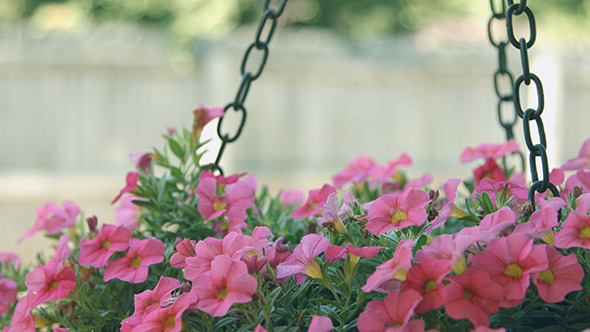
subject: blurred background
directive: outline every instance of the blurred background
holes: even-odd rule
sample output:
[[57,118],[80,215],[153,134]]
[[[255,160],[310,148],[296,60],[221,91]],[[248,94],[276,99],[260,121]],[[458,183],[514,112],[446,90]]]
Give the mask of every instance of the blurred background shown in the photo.
[[[86,216],[97,215],[101,222],[111,222],[115,211],[109,203],[124,185],[125,174],[133,168],[127,154],[163,146],[161,136],[168,127],[191,127],[193,110],[199,103],[223,107],[233,99],[241,79],[239,68],[244,51],[253,40],[264,1],[260,0],[0,0],[0,224],[0,251],[14,250],[28,260],[48,244],[39,233],[17,246],[16,241],[35,221],[35,210],[49,200],[59,204],[68,199],[80,205]],[[246,103],[248,117],[241,139],[227,147],[222,164],[227,174],[247,171],[276,193],[282,188],[318,189],[357,155],[366,154],[382,164],[407,152],[415,162],[407,171],[412,178],[431,172],[437,185],[450,177],[468,177],[477,164],[460,165],[459,155],[466,146],[506,141],[497,119],[493,75],[498,65],[497,52],[487,39],[487,25],[491,12],[488,0],[290,0],[270,46],[269,59],[261,77],[252,84]],[[590,110],[590,0],[546,0],[529,3],[537,18],[538,40],[529,52],[532,69],[544,83],[546,108],[543,117],[547,134],[551,168],[577,155],[582,142],[589,137]],[[518,50],[509,46],[509,66],[516,77],[522,72]],[[517,140],[525,150],[520,120],[514,128]],[[516,31],[527,31],[527,20],[516,18]],[[492,26],[499,39],[505,31],[501,24]],[[209,124],[205,134],[215,137],[215,124]],[[521,93],[526,96],[535,92],[532,87]],[[215,153],[218,145],[214,141],[209,149]]]

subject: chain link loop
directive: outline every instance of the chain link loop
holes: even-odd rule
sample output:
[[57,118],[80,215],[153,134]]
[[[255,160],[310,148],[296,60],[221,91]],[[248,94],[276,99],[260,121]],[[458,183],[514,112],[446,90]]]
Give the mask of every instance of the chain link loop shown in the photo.
[[[219,120],[217,127],[217,134],[221,141],[221,145],[214,163],[208,166],[210,170],[219,172],[223,176],[223,171],[220,165],[220,161],[227,145],[237,140],[241,134],[247,117],[247,111],[244,105],[246,99],[252,82],[260,77],[268,58],[269,52],[269,44],[273,36],[277,26],[277,20],[282,14],[288,0],[281,0],[278,9],[269,8],[271,0],[264,0],[263,7],[263,12],[255,34],[254,40],[247,48],[242,58],[240,69],[242,79],[233,101],[225,106],[225,113]],[[224,133],[222,129],[223,122],[230,108],[237,113],[241,113],[241,117],[238,128],[234,134]],[[262,52],[261,60],[256,71],[254,72],[246,69],[250,55],[254,49]],[[263,32],[268,27],[267,35],[263,37]]]

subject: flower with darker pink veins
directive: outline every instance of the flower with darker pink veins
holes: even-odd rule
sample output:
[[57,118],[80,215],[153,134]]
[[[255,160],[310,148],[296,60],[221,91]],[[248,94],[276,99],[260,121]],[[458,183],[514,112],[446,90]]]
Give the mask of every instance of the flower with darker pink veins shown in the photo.
[[392,292],[388,294],[386,298],[382,301],[375,300],[368,303],[363,313],[359,315],[357,326],[360,332],[395,331],[401,331],[408,323],[414,312],[414,309],[418,304],[422,298],[417,291],[411,289],[403,292]]
[[560,168],[563,170],[579,170],[586,169],[590,168],[590,139],[587,139],[582,145],[579,152],[579,156],[569,160]]
[[317,218],[318,225],[319,225],[329,230],[333,230],[341,234],[346,232],[346,229],[342,221],[339,216],[338,209],[337,201],[337,197],[336,193],[333,193],[328,196],[328,198],[326,202],[322,209],[321,216]]
[[141,217],[142,209],[139,205],[137,205],[132,201],[145,201],[145,198],[135,196],[131,194],[124,194],[121,199],[119,205],[115,210],[114,223],[116,225],[121,225],[131,229],[137,228],[139,222]]
[[39,264],[38,267],[30,271],[26,277],[26,283],[29,291],[35,294],[34,298],[31,301],[31,307],[50,301],[61,299],[68,297],[71,291],[77,290],[76,277],[73,270],[68,266],[60,266],[56,260],[51,260],[44,266]]
[[334,326],[331,319],[329,317],[317,316],[313,316],[310,325],[308,329],[308,332],[328,332],[333,330]]
[[464,274],[455,276],[450,276],[446,279],[451,282],[444,287],[443,294],[444,306],[447,314],[452,318],[457,319],[467,318],[476,326],[489,326],[489,316],[498,311],[500,303],[504,297],[502,286],[492,280],[487,272],[476,270],[470,268]]
[[197,308],[214,316],[224,316],[234,303],[245,303],[250,301],[257,288],[257,283],[255,278],[248,274],[246,264],[241,261],[234,261],[226,256],[217,256],[211,263],[211,268],[210,272],[202,276],[197,283],[194,283],[191,292],[198,296]]
[[10,309],[10,304],[14,303],[17,299],[17,284],[14,280],[2,278],[2,274],[0,274],[0,316],[9,311]]
[[373,274],[368,277],[366,285],[362,287],[363,292],[367,292],[376,291],[384,293],[389,293],[393,291],[399,291],[401,283],[406,280],[407,269],[411,266],[412,256],[412,249],[415,244],[413,240],[401,240],[396,249],[393,258],[379,265]]
[[485,164],[475,169],[473,175],[477,187],[483,178],[490,178],[496,181],[508,181],[504,172],[496,162],[493,158],[487,158]]
[[380,197],[370,206],[368,215],[367,230],[377,236],[392,229],[401,229],[410,226],[417,226],[421,225],[425,222],[428,215],[424,207],[430,203],[429,194],[422,190],[411,188],[404,191],[400,194],[385,194]]
[[74,203],[70,201],[64,201],[61,207],[54,204],[54,202],[48,202],[42,207],[37,209],[37,218],[36,222],[17,242],[19,243],[26,238],[30,237],[40,230],[45,230],[47,233],[52,235],[60,232],[65,228],[74,226],[76,219],[80,213],[80,208]]
[[322,273],[320,267],[315,261],[315,257],[326,251],[329,245],[329,239],[322,235],[312,234],[308,234],[302,238],[301,243],[295,247],[292,257],[291,255],[288,260],[279,264],[276,270],[276,278],[280,279],[295,275],[297,283],[300,284],[308,276],[317,279],[322,279]]
[[119,226],[104,224],[94,239],[90,239],[85,236],[80,242],[79,261],[80,265],[89,265],[96,268],[103,268],[114,252],[123,251],[128,248],[131,237],[131,231],[127,228],[123,226]]
[[[566,248],[579,247],[587,249],[590,249],[590,217],[585,210],[584,206],[579,206],[576,210],[572,210],[565,221],[563,222],[561,230],[555,234],[554,239],[555,239],[554,246],[560,248]],[[584,196],[583,194],[580,198]]]
[[411,289],[416,290],[423,298],[416,307],[414,311],[418,314],[424,314],[430,310],[440,308],[443,304],[443,299],[442,292],[445,287],[442,282],[446,275],[451,272],[451,264],[447,261],[437,261],[431,258],[427,258],[421,262],[412,266],[408,271],[407,278],[400,286],[403,291]]
[[196,257],[196,252],[195,248],[196,244],[196,241],[186,238],[182,241],[178,238],[175,246],[176,252],[171,256],[170,261],[171,266],[178,268],[183,268],[187,267],[186,258],[191,257]]
[[504,299],[499,305],[503,307],[512,307],[520,303],[524,300],[525,294],[529,286],[531,273],[546,270],[548,266],[547,254],[542,246],[533,244],[533,240],[527,238],[524,234],[514,233],[504,237],[491,239],[485,251],[477,252],[475,256],[472,260],[472,267],[477,270],[481,270],[487,272],[493,281],[501,285],[504,290]]
[[324,205],[327,201],[330,194],[336,193],[336,188],[330,185],[326,184],[320,189],[310,190],[308,199],[303,206],[293,211],[289,218],[305,218],[313,216],[318,214],[322,209]]
[[490,158],[495,159],[503,156],[513,152],[519,151],[520,149],[519,145],[512,139],[507,142],[503,144],[481,144],[474,148],[468,147],[462,152],[460,159],[462,163],[466,163],[481,158],[488,159]]
[[336,188],[340,188],[351,181],[354,184],[358,184],[364,182],[371,173],[372,170],[376,165],[375,161],[370,157],[365,155],[360,155],[355,158],[349,162],[345,169],[340,172],[332,177],[333,182]]
[[582,289],[581,283],[584,278],[584,271],[582,267],[578,262],[575,254],[571,254],[567,256],[563,256],[559,251],[552,246],[547,245],[543,245],[547,254],[548,262],[548,269],[541,271],[532,273],[532,278],[533,282],[537,287],[539,295],[545,302],[552,303],[557,303],[563,301],[566,295],[570,292]]
[[162,262],[164,258],[165,248],[162,242],[154,237],[147,239],[142,239],[132,238],[129,242],[129,248],[126,254],[122,257],[113,261],[109,262],[104,272],[104,282],[115,278],[133,283],[141,283],[147,279],[149,268],[150,265]]

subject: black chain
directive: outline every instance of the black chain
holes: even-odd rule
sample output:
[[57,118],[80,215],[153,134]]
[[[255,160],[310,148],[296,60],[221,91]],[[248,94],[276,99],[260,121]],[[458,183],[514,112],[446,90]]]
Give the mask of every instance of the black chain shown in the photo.
[[[554,197],[559,197],[559,192],[555,185],[550,182],[550,177],[547,154],[547,142],[541,115],[544,109],[544,98],[543,87],[541,81],[535,74],[530,72],[528,56],[528,49],[534,45],[536,38],[536,28],[535,19],[532,11],[527,5],[525,0],[521,0],[520,3],[516,3],[512,0],[508,0],[509,6],[506,13],[506,23],[509,42],[520,51],[523,74],[518,77],[514,83],[513,88],[514,107],[517,114],[523,121],[523,128],[525,141],[529,152],[529,162],[532,181],[533,182],[529,190],[528,197],[532,204],[533,210],[535,207],[534,197],[536,192],[542,193],[550,189]],[[537,94],[537,109],[527,108],[524,112],[521,105],[520,94],[519,90],[522,83],[529,86],[531,81],[535,83]],[[528,42],[524,37],[517,39],[514,34],[513,17],[523,13],[526,15],[528,20],[530,33]],[[535,121],[540,142],[536,144],[533,141],[530,134],[530,122]],[[537,170],[537,158],[541,159],[542,177],[540,180]]]
[[[224,107],[225,112],[224,116],[219,119],[217,130],[218,137],[221,139],[221,145],[214,163],[208,168],[219,171],[223,176],[223,171],[219,165],[222,156],[227,144],[236,141],[241,134],[247,117],[247,111],[244,105],[251,83],[260,77],[266,63],[269,53],[269,44],[274,34],[277,24],[277,20],[283,13],[287,0],[281,0],[277,9],[270,8],[270,0],[264,0],[263,7],[263,13],[257,28],[254,41],[248,46],[244,54],[241,62],[240,71],[242,79],[234,100]],[[229,133],[222,133],[222,124],[227,112],[231,107],[237,113],[241,113],[241,118],[239,126],[233,136]],[[256,71],[247,70],[248,59],[253,52],[261,52],[261,59]],[[267,26],[268,30],[266,36],[261,35]]]
[[[504,129],[507,141],[514,138],[514,133],[513,129],[517,121],[517,112],[512,111],[508,121],[504,121],[503,109],[515,104],[513,103],[514,96],[512,90],[504,92],[501,91],[500,82],[503,80],[508,82],[510,87],[514,87],[514,77],[508,67],[506,52],[506,47],[509,42],[508,38],[504,41],[495,41],[492,29],[493,21],[504,21],[506,16],[506,0],[500,0],[501,4],[498,9],[496,6],[497,2],[494,0],[490,0],[490,6],[492,14],[488,22],[488,37],[490,42],[498,51],[498,69],[494,72],[493,79],[495,92],[498,98],[497,107],[497,115],[500,126]],[[525,160],[522,152],[518,151],[512,154],[519,157],[521,167],[521,171],[524,171],[525,164]],[[507,169],[507,161],[505,155],[502,159],[504,169]]]

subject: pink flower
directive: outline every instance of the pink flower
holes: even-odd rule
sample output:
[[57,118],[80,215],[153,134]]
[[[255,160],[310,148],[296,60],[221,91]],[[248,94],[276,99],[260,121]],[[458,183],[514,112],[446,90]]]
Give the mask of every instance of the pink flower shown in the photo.
[[134,153],[129,153],[129,156],[131,160],[134,165],[138,170],[148,174],[152,173],[152,159],[153,159],[155,155],[153,153],[149,152],[136,152]]
[[487,158],[485,164],[479,167],[474,170],[474,178],[476,182],[477,187],[483,178],[490,178],[496,181],[508,181],[504,172],[495,161],[495,160],[491,158]]
[[131,229],[137,228],[138,223],[140,219],[142,208],[132,202],[136,200],[141,201],[145,201],[145,198],[135,196],[131,194],[127,194],[122,196],[119,206],[115,209],[114,224],[117,225],[121,225]]
[[373,257],[378,254],[379,250],[385,248],[381,246],[375,246],[358,248],[349,243],[347,243],[346,247],[344,247],[333,245],[329,245],[325,253],[325,258],[327,262],[332,263],[340,259],[346,258],[349,256],[354,256],[357,261],[359,257]]
[[448,261],[451,265],[453,272],[457,274],[462,274],[466,267],[466,263],[464,253],[466,249],[477,241],[477,238],[470,234],[462,234],[458,233],[454,235],[445,234],[435,237],[431,244],[423,247],[415,253],[415,260],[418,264],[428,258],[432,258],[441,261]]
[[286,261],[292,254],[286,245],[282,244],[282,242],[284,239],[283,237],[279,237],[275,242],[271,244],[269,242],[268,246],[264,248],[265,255],[269,260],[268,262],[273,269],[275,269],[281,263]]
[[402,290],[407,290],[412,289],[418,292],[423,298],[416,307],[414,311],[418,314],[424,314],[430,310],[440,308],[443,304],[443,299],[442,292],[445,287],[442,282],[446,275],[451,272],[451,264],[447,261],[437,261],[431,258],[427,258],[420,263],[413,265],[408,271],[406,280],[401,285]]
[[537,239],[541,238],[554,227],[558,226],[558,212],[561,208],[566,206],[566,202],[562,199],[558,197],[554,197],[549,200],[540,200],[541,207],[532,214],[528,222],[517,225],[513,232],[518,233],[526,234],[529,238]]
[[304,203],[305,199],[304,195],[302,191],[298,189],[292,189],[288,190],[285,190],[281,191],[280,195],[279,200],[283,206],[296,206],[296,207],[300,206]]
[[21,260],[19,256],[13,252],[6,251],[4,252],[0,252],[0,267],[2,270],[6,269],[10,265],[14,267],[14,269],[18,269],[21,263]]
[[587,210],[579,207],[577,209],[571,211],[565,221],[563,222],[561,230],[555,234],[555,241],[554,243],[555,247],[561,248],[582,247],[580,248],[590,249],[590,216],[587,215]]
[[14,313],[11,319],[11,323],[9,328],[7,332],[34,332],[36,329],[32,312],[33,307],[32,302],[35,296],[34,292],[28,292],[27,295],[23,296],[18,302],[15,308]]
[[79,261],[80,265],[89,265],[96,268],[103,268],[111,256],[116,252],[126,250],[129,246],[129,242],[131,238],[131,231],[123,226],[117,226],[106,224],[104,224],[95,238],[90,240],[88,237],[84,237],[80,242]]
[[427,173],[422,176],[422,177],[410,180],[405,184],[404,189],[411,188],[420,188],[432,182],[434,178],[432,174],[428,173]]
[[[204,126],[212,120],[216,118],[222,117],[224,114],[224,109],[219,107],[209,108],[203,104],[199,104],[197,108],[193,112],[194,116],[193,131],[193,137],[198,138],[203,130]],[[197,142],[193,142],[194,145]]]
[[39,264],[39,267],[32,270],[26,275],[26,281],[29,291],[34,293],[35,295],[31,302],[31,308],[43,303],[54,300],[62,299],[68,297],[71,291],[75,291],[77,287],[74,271],[68,266],[59,267],[56,261],[52,260],[44,266]]
[[376,267],[376,271],[368,277],[366,285],[361,288],[365,292],[375,291],[387,293],[400,290],[401,281],[402,282],[406,280],[407,269],[410,267],[412,258],[412,248],[416,244],[411,240],[402,240],[399,243],[395,251],[393,258]]
[[57,234],[67,227],[71,227],[75,225],[75,221],[80,212],[79,206],[70,201],[64,201],[61,207],[56,206],[54,202],[48,202],[42,207],[37,209],[37,222],[17,241],[19,243],[26,238],[30,237],[40,230],[45,230],[49,234]]
[[292,212],[289,218],[304,218],[313,216],[319,213],[322,209],[324,205],[327,201],[329,195],[336,192],[336,188],[330,185],[326,184],[320,189],[310,190],[308,199],[303,206],[296,210]]
[[497,237],[499,233],[508,227],[515,224],[516,217],[513,211],[508,206],[504,206],[504,207],[490,214],[486,215],[480,223],[479,228],[480,233],[479,238],[480,241],[487,242],[493,238]]
[[104,282],[115,278],[133,283],[141,283],[147,279],[149,268],[150,265],[162,262],[164,258],[165,248],[163,242],[153,237],[148,239],[140,239],[132,238],[129,243],[129,249],[126,254],[122,257],[113,261],[109,262],[104,272]]
[[419,293],[412,289],[400,293],[396,292],[392,292],[382,301],[372,301],[367,304],[364,312],[359,315],[357,326],[360,332],[367,332],[390,331],[390,327],[398,328],[402,328],[407,325],[416,307],[422,298]]
[[69,246],[69,237],[63,233],[60,237],[56,245],[54,257],[49,261],[53,264],[55,264],[56,269],[60,269],[64,266],[67,259],[71,254],[71,250]]
[[459,319],[467,318],[476,326],[489,326],[489,316],[499,310],[499,303],[504,298],[502,286],[493,281],[487,273],[483,271],[469,269],[466,273],[456,276],[451,276],[446,279],[451,282],[443,289],[443,296],[445,309],[450,318]]
[[519,146],[514,140],[510,140],[504,144],[482,144],[474,148],[467,147],[462,153],[460,158],[462,163],[466,163],[477,159],[482,158],[486,159],[490,158],[494,159],[505,155],[514,152],[521,150]]
[[384,166],[377,166],[370,170],[371,185],[374,185],[376,183],[384,184],[391,180],[398,172],[398,166],[405,165],[412,165],[412,159],[408,154],[404,153],[396,160],[390,161]]
[[467,213],[459,208],[454,204],[461,179],[456,178],[447,180],[443,185],[443,189],[445,193],[446,199],[447,201],[442,207],[435,218],[428,226],[424,232],[429,235],[433,230],[444,225],[446,221],[449,217],[454,216],[460,217]]
[[590,192],[590,170],[583,169],[578,171],[574,174],[569,177],[566,182],[564,192],[567,193],[573,192],[574,186],[578,186],[582,188],[584,193]]
[[135,326],[132,331],[139,332],[177,332],[182,330],[182,315],[188,307],[194,303],[194,298],[188,293],[184,293],[175,299],[172,305],[164,306],[158,306],[144,317],[139,325]]
[[425,221],[427,217],[427,213],[424,208],[430,201],[428,194],[425,191],[411,188],[399,194],[385,194],[380,197],[370,206],[367,225],[367,230],[377,236],[392,229],[401,229],[409,226],[422,225]]
[[137,183],[139,178],[139,173],[137,172],[128,172],[126,176],[126,185],[120,192],[113,200],[110,204],[113,204],[119,200],[124,193],[128,193],[135,189],[137,187]]
[[341,188],[346,184],[350,182],[357,184],[364,182],[369,175],[371,171],[376,165],[375,161],[371,157],[364,155],[359,155],[348,163],[344,170],[335,175],[332,179],[336,188]]
[[14,303],[17,299],[17,284],[14,280],[8,279],[3,279],[0,273],[0,316],[6,313],[10,310],[10,304]]
[[252,300],[252,296],[257,288],[257,284],[256,279],[248,274],[246,264],[240,261],[234,261],[226,256],[217,256],[211,263],[211,268],[210,272],[202,276],[197,283],[194,283],[192,290],[198,298],[197,308],[214,316],[224,316],[234,303],[245,303]]
[[[497,181],[491,178],[486,177],[482,179],[478,186],[477,185],[472,195],[474,202],[476,194],[487,193],[495,206],[496,203],[496,192],[500,193],[506,189],[508,197],[513,195],[515,198],[515,202],[519,204],[524,204],[528,199],[528,189],[524,181],[523,181],[515,174],[507,181]],[[539,194],[535,197],[538,198]]]
[[537,245],[533,245],[533,240],[528,238],[524,235],[518,233],[514,233],[509,236],[491,239],[485,251],[481,251],[476,254],[472,261],[472,268],[487,272],[493,280],[504,288],[504,300],[499,304],[503,307],[511,307],[521,303],[529,286],[531,273],[546,270],[548,266],[547,256],[543,247]]
[[567,256],[563,256],[558,250],[551,246],[547,245],[543,245],[546,251],[548,262],[548,269],[541,271],[532,273],[532,278],[533,282],[537,287],[539,294],[544,301],[550,303],[557,303],[563,301],[566,295],[570,292],[582,289],[581,283],[584,278],[584,270],[578,262],[575,254],[571,254]]
[[310,325],[308,329],[308,332],[328,332],[333,330],[334,328],[332,321],[330,318],[321,316],[313,316]]
[[170,259],[170,263],[172,267],[179,268],[183,268],[187,267],[186,258],[188,257],[192,257],[196,256],[196,251],[195,249],[196,241],[186,238],[183,240],[176,243],[175,248],[177,252],[172,255]]
[[335,192],[329,195],[327,200],[322,209],[321,216],[317,218],[318,225],[319,225],[329,230],[334,230],[341,234],[346,232],[346,229],[342,221],[339,216],[338,212],[337,197]]
[[301,283],[308,276],[318,279],[322,279],[322,275],[319,265],[315,262],[315,258],[326,250],[329,244],[329,240],[322,235],[312,234],[308,234],[302,238],[300,244],[296,246],[292,256],[286,261],[278,265],[276,271],[276,278],[280,279],[294,275],[297,275],[296,279],[297,283]]
[[575,158],[569,160],[560,168],[563,170],[580,170],[590,168],[590,139],[587,139],[582,145],[580,149],[579,156]]

